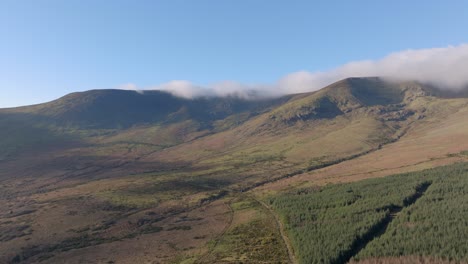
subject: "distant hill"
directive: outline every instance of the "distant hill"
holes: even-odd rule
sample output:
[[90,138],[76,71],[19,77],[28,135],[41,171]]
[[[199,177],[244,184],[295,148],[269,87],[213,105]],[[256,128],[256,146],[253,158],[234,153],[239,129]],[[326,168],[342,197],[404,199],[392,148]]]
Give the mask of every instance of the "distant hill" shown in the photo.
[[[166,92],[156,91],[146,91],[142,93],[134,91],[114,90],[94,90],[85,92],[73,93],[53,101],[36,105],[4,109],[0,109],[0,126],[4,129],[0,130],[0,144],[1,152],[6,153],[23,149],[33,149],[86,141],[96,135],[117,133],[134,127],[143,126],[149,127],[156,126],[168,127],[179,123],[179,128],[175,136],[184,138],[186,134],[202,130],[222,130],[242,122],[251,117],[264,112],[289,100],[291,96],[269,99],[246,100],[235,97],[186,99],[176,97]],[[222,125],[214,123],[223,119],[228,119]],[[169,145],[173,144],[170,140],[164,144]],[[168,130],[161,134],[173,133]]]
[[52,122],[61,125],[75,126],[85,128],[127,128],[135,125],[153,123],[171,123],[189,119],[208,124],[216,120],[223,119],[228,116],[248,111],[254,113],[261,112],[268,108],[282,103],[288,100],[288,96],[280,98],[259,100],[245,100],[234,97],[185,99],[174,96],[166,92],[158,91],[148,91],[142,92],[119,90],[92,90],[84,92],[73,93],[51,102],[37,105],[0,110],[4,114],[8,113],[34,117]]

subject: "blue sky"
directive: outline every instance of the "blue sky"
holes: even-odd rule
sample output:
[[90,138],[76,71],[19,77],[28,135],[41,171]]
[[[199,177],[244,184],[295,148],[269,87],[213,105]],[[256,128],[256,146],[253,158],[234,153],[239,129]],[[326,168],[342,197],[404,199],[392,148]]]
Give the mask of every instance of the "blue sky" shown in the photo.
[[390,53],[410,49],[427,49],[467,43],[468,1],[306,1],[220,0],[114,1],[60,0],[0,0],[0,107],[23,105],[48,101],[72,92],[101,88],[114,88],[129,83],[145,88],[155,86],[175,80],[186,80],[201,86],[226,80],[231,80],[242,83],[273,83],[289,73],[300,71],[316,72],[330,70],[352,61],[381,59]]

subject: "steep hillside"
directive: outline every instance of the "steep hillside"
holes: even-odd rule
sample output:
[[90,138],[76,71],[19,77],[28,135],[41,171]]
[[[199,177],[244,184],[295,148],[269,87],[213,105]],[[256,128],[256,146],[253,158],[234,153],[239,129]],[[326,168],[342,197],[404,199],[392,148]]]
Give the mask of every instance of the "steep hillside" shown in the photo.
[[[356,79],[350,78],[336,83],[314,93],[296,95],[284,104],[268,112],[253,118],[235,128],[174,147],[165,151],[152,154],[149,159],[169,161],[174,159],[189,161],[195,166],[230,166],[234,168],[242,168],[247,174],[264,172],[267,178],[273,177],[268,173],[273,169],[279,171],[293,168],[305,170],[379,149],[384,145],[398,140],[411,127],[425,118],[427,110],[418,98],[429,98],[424,86],[416,83],[389,83],[377,78]],[[254,169],[248,167],[254,165]]]

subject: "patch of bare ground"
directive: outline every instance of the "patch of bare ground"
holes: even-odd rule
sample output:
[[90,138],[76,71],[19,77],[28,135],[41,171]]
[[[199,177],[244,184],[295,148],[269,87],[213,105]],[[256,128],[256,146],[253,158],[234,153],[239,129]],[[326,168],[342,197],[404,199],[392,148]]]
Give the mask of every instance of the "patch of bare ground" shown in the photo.
[[443,259],[434,257],[409,256],[399,257],[389,257],[373,258],[357,261],[351,261],[348,263],[355,264],[456,264],[454,263],[460,264],[464,264],[467,262],[456,262]]

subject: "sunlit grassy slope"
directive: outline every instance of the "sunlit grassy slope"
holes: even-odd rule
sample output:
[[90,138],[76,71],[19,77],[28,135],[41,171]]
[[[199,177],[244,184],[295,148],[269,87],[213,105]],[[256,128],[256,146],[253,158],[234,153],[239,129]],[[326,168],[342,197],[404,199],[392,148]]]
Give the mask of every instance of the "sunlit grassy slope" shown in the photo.
[[[147,158],[166,161],[177,160],[189,161],[193,167],[220,166],[228,167],[234,170],[242,170],[244,174],[264,174],[269,178],[280,175],[282,170],[305,169],[348,157],[379,149],[388,143],[396,141],[416,125],[432,119],[442,121],[443,117],[437,108],[446,105],[445,113],[454,113],[464,108],[466,99],[440,99],[428,96],[428,92],[420,84],[414,83],[391,84],[376,78],[367,79],[348,79],[334,84],[314,93],[297,95],[286,103],[266,113],[254,117],[235,128],[211,135],[153,154]],[[272,170],[276,171],[275,175],[269,174]]]

